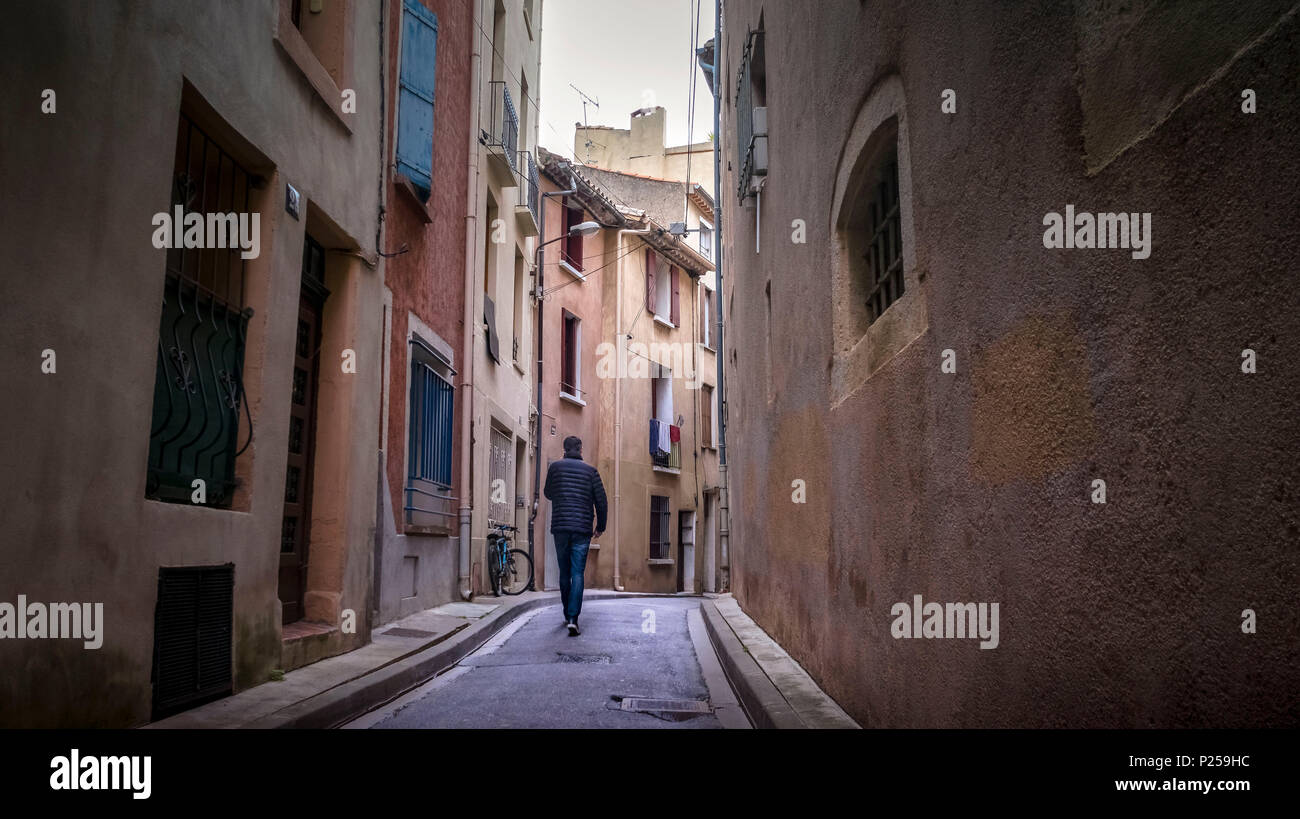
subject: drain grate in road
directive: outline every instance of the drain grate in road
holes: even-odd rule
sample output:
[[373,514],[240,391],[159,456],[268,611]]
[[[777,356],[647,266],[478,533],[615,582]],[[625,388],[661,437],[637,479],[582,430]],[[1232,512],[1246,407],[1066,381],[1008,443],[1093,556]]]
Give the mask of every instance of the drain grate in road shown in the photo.
[[600,654],[584,654],[561,652],[557,652],[557,658],[556,662],[567,663],[606,664],[610,664],[612,658],[608,655]]
[[682,700],[626,697],[621,700],[620,710],[627,711],[673,714],[706,714],[712,711],[710,702],[706,700]]
[[400,627],[396,627],[380,633],[387,636],[411,638],[425,638],[435,636],[435,632]]

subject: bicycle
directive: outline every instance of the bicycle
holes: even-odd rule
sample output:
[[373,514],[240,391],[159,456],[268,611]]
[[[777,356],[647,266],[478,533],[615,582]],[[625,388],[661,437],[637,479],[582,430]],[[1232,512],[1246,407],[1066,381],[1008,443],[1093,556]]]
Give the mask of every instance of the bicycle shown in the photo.
[[517,527],[501,524],[493,524],[487,539],[488,543],[488,552],[487,561],[490,580],[494,596],[500,597],[503,592],[507,595],[517,595],[528,589],[533,579],[533,565],[530,556],[523,550],[510,548],[511,540],[509,532],[517,532]]

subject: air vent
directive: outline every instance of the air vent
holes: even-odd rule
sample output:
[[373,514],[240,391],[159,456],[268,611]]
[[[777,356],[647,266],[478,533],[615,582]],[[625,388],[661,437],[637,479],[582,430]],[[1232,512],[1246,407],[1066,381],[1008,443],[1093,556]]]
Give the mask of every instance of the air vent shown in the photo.
[[155,619],[153,673],[153,719],[158,719],[228,694],[232,691],[232,636],[234,563],[220,566],[172,568],[160,568]]

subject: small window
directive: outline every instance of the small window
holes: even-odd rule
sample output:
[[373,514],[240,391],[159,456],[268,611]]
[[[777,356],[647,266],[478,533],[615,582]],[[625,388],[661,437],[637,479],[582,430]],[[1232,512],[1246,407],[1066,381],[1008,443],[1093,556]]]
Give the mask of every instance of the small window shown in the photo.
[[492,425],[490,433],[489,490],[488,519],[490,523],[504,523],[513,524],[515,506],[510,500],[513,496],[511,481],[515,471],[513,465],[513,451],[510,433]]
[[700,432],[701,446],[705,448],[714,448],[713,418],[715,414],[713,405],[714,399],[714,388],[707,384],[701,386],[701,404],[702,414]]
[[702,282],[700,289],[700,300],[701,310],[700,314],[701,328],[701,344],[710,349],[714,349],[713,342],[713,333],[714,313],[713,309],[714,291]]
[[672,380],[672,372],[666,367],[652,363],[650,366],[652,377],[653,418],[667,424],[674,424],[673,407]]
[[828,274],[831,287],[830,312],[835,352],[831,361],[830,384],[832,404],[842,401],[927,330],[928,316],[924,291],[919,285],[926,278],[916,256],[913,221],[906,107],[901,78],[892,74],[880,80],[860,108],[842,146],[831,203],[833,244]]
[[518,365],[521,361],[521,357],[524,353],[522,349],[525,323],[526,301],[528,297],[525,287],[527,264],[523,255],[516,250],[515,259],[514,284],[512,293],[513,301],[512,344],[512,361]]
[[680,294],[679,290],[680,272],[676,266],[665,266],[652,249],[646,249],[646,310],[659,319],[670,323],[675,327],[680,325]]
[[581,319],[564,310],[563,315],[561,392],[580,399],[581,393],[580,385],[581,371]]
[[[149,499],[190,504],[195,478],[205,481],[206,506],[230,508],[236,487],[235,464],[251,442],[250,418],[243,387],[244,352],[251,310],[245,308],[245,263],[238,249],[215,247],[194,248],[172,247],[166,252],[163,297],[161,305],[145,493]],[[171,206],[204,215],[208,225],[222,228],[220,235],[228,236],[251,210],[252,175],[186,115],[181,113],[175,147]]]
[[446,361],[420,340],[413,337],[411,367],[408,476],[410,486],[426,480],[441,489],[450,489],[452,474],[453,408],[454,389],[451,383],[452,373]]
[[681,461],[680,427],[676,424],[673,397],[672,371],[659,364],[651,363],[650,368],[652,379],[652,401],[650,426],[650,449],[653,466],[669,469],[680,469]]
[[766,90],[765,45],[762,15],[757,30],[750,31],[744,42],[736,94],[736,115],[737,171],[739,179],[738,195],[742,202],[751,194],[751,182],[755,177],[767,174],[766,143],[767,128],[766,121],[767,96]]
[[579,273],[583,272],[583,236],[579,234],[570,235],[569,232],[572,227],[583,222],[583,210],[579,208],[570,208],[566,206],[563,210],[562,231],[564,237],[561,241],[562,255],[562,261],[575,271]]
[[699,248],[701,255],[709,259],[713,259],[713,228],[711,224],[701,219],[699,230]]
[[652,495],[651,499],[650,520],[650,558],[660,560],[669,558],[671,549],[670,530],[671,515],[670,511],[669,498],[665,496]]
[[[287,18],[321,67],[326,70],[334,84],[339,88],[349,87],[347,64],[350,50],[346,38],[339,36],[339,32],[348,27],[353,15],[353,0],[331,0],[321,3],[313,3],[308,0],[278,0],[280,19]],[[407,0],[409,4],[417,0]]]
[[872,185],[863,191],[866,239],[862,272],[866,277],[864,290],[867,294],[868,323],[874,323],[904,292],[904,282],[897,154],[891,151],[880,163]]

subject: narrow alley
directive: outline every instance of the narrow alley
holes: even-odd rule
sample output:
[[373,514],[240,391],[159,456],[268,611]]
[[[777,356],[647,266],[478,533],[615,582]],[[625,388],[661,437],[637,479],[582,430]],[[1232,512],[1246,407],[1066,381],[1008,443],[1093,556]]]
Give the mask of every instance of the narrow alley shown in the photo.
[[624,598],[588,601],[581,617],[582,633],[574,638],[567,634],[559,604],[535,609],[519,617],[474,653],[418,689],[342,727],[389,729],[439,728],[750,728],[705,633],[697,598]]

